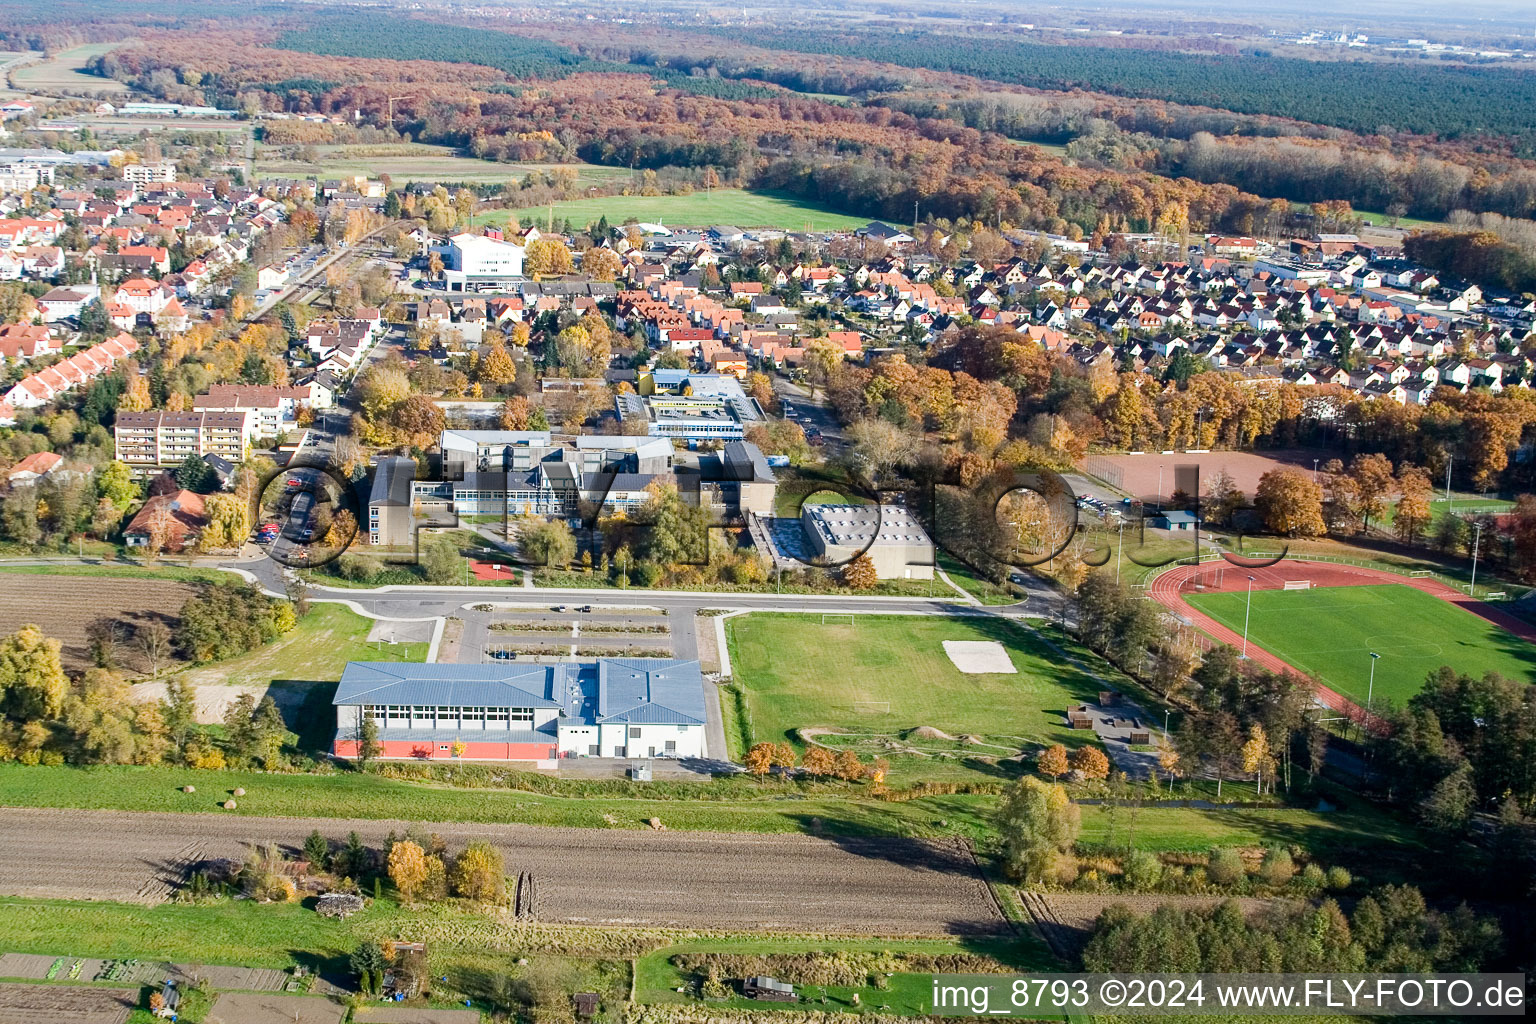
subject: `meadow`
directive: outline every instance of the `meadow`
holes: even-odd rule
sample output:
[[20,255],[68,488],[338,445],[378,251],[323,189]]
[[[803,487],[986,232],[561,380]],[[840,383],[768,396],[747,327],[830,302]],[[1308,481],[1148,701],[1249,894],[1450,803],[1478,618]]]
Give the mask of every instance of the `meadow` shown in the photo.
[[551,215],[557,224],[567,219],[579,228],[604,216],[616,226],[630,218],[649,223],[659,222],[671,227],[706,227],[719,224],[745,228],[774,228],[793,231],[828,231],[862,227],[870,218],[851,215],[821,204],[777,194],[730,189],[722,189],[685,195],[661,196],[609,196],[554,203],[550,206],[516,210],[491,210],[474,215],[474,225],[503,226],[512,215],[522,223],[546,224]]
[[[1362,704],[1387,700],[1400,704],[1419,691],[1427,674],[1448,663],[1459,672],[1477,675],[1492,671],[1523,681],[1536,680],[1536,647],[1478,616],[1402,583],[1289,591],[1254,591],[1248,631],[1249,640],[1304,672],[1314,673],[1328,686]],[[1187,595],[1188,603],[1235,631],[1242,632],[1248,595],[1242,592]],[[1379,654],[1371,682],[1371,652]]]

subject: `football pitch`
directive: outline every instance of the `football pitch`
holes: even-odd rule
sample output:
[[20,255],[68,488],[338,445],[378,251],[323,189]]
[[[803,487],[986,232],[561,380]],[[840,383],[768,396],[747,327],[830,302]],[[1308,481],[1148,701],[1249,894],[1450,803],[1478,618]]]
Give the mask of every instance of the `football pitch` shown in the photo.
[[[898,734],[925,726],[953,736],[972,735],[1077,745],[1092,737],[1066,730],[1065,711],[1071,705],[1096,699],[1099,683],[1067,664],[1035,632],[1002,622],[970,617],[863,615],[808,615],[758,613],[731,619],[727,625],[735,681],[746,690],[753,741],[784,741],[802,727],[824,727],[848,734]],[[942,646],[945,641],[996,642],[1006,651],[1016,671],[1010,673],[963,674]]]
[[[1480,676],[1490,671],[1527,682],[1536,681],[1536,647],[1474,614],[1405,584],[1315,588],[1295,591],[1265,590],[1253,592],[1248,640],[1299,669],[1317,675],[1328,687],[1365,705],[1371,671],[1371,652],[1378,653],[1372,699],[1378,705],[1386,699],[1400,706],[1421,689],[1427,674],[1447,664],[1460,673]],[[1242,634],[1248,596],[1246,591],[1185,595],[1190,605],[1238,633]]]

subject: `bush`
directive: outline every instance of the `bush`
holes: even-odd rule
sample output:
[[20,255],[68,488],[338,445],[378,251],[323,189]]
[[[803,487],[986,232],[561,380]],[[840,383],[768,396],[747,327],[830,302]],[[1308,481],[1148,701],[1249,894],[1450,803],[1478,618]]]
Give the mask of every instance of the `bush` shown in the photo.
[[1148,891],[1154,889],[1162,879],[1164,871],[1163,865],[1156,855],[1144,850],[1135,850],[1126,859],[1124,867],[1124,878],[1128,887],[1136,891]]
[[1212,851],[1206,868],[1206,875],[1211,884],[1222,887],[1235,886],[1246,878],[1246,868],[1238,850],[1227,848],[1220,848]]
[[1288,850],[1272,847],[1266,853],[1257,875],[1266,884],[1277,888],[1286,885],[1296,873],[1296,866]]
[[631,581],[637,586],[644,588],[653,588],[661,580],[662,570],[660,566],[653,562],[643,561],[636,564],[630,574]]
[[378,575],[383,569],[382,561],[372,556],[359,554],[346,554],[337,559],[337,571],[339,575],[348,580],[355,581],[366,581]]
[[1347,890],[1353,883],[1353,878],[1348,870],[1340,866],[1329,868],[1326,874],[1326,883],[1328,888],[1337,891]]
[[1293,881],[1296,886],[1308,893],[1318,893],[1325,887],[1326,877],[1322,868],[1315,864],[1308,864]]

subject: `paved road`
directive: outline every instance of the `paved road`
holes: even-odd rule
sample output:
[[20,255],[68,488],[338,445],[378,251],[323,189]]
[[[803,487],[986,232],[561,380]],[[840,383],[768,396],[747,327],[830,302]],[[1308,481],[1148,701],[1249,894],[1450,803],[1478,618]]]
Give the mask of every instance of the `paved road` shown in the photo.
[[[778,929],[888,935],[970,934],[1003,930],[1003,921],[969,851],[955,845],[899,838],[830,840],[803,835],[757,835],[614,828],[603,830],[496,824],[425,823],[419,829],[440,834],[454,852],[472,839],[488,838],[502,849],[508,874],[532,873],[537,891],[535,918],[548,921],[699,928]],[[410,822],[243,817],[232,815],[0,808],[0,893],[25,897],[62,897],[159,903],[198,861],[216,858],[244,859],[252,844],[276,843],[295,848],[313,828],[338,843],[353,829],[373,847],[390,831],[405,832]],[[213,802],[215,793],[186,798]]]

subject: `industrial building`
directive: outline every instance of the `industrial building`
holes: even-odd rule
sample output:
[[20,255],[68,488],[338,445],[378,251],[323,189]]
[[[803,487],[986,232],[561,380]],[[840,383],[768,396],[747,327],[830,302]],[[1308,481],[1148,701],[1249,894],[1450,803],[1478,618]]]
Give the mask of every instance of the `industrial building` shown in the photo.
[[449,238],[445,244],[437,249],[443,261],[443,277],[447,290],[461,292],[499,288],[522,277],[525,252],[525,248],[510,242],[467,233],[460,233]]

